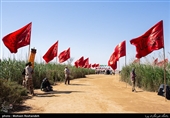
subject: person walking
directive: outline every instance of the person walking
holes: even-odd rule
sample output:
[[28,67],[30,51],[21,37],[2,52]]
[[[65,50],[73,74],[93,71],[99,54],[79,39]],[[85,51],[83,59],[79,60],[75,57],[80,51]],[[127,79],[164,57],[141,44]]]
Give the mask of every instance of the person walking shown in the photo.
[[67,66],[66,66],[64,70],[65,78],[65,84],[67,84],[67,81],[69,86],[70,82],[70,71]]
[[33,72],[33,68],[30,66],[32,66],[31,62],[29,62],[26,64],[25,71],[25,77],[26,83],[26,87],[29,91],[30,94],[34,96],[35,94],[34,95],[33,83],[32,76]]
[[132,88],[132,92],[136,92],[135,86],[136,78],[135,68],[133,68],[131,72],[131,76]]

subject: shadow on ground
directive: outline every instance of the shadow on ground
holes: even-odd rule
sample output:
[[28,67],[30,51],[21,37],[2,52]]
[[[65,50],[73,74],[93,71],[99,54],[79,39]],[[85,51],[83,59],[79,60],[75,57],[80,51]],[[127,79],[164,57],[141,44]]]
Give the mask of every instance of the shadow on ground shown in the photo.
[[72,85],[83,86],[88,86],[90,85],[82,84],[69,84]]
[[136,90],[136,92],[144,92],[142,91]]
[[15,112],[28,111],[32,109],[32,108],[28,106],[19,104],[20,105],[16,105],[12,108],[14,109],[9,112],[11,113]]
[[38,93],[37,92],[36,97],[57,97],[56,93],[57,94],[69,94],[75,92],[84,92],[82,91],[58,91],[54,90],[49,92]]

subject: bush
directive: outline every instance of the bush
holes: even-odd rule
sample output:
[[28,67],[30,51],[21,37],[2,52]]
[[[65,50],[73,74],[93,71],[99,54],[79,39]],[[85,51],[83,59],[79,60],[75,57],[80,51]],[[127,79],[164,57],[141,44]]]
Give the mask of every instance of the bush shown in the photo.
[[18,104],[22,103],[23,99],[22,96],[27,96],[27,90],[20,85],[17,84],[17,82],[13,82],[2,79],[0,79],[0,91],[1,89],[0,96],[0,105],[1,105],[5,102],[7,104]]

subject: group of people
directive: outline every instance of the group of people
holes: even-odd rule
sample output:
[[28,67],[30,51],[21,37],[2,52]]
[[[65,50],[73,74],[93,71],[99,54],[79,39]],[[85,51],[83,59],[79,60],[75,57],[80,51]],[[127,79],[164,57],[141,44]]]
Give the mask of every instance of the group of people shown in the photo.
[[[28,92],[29,93],[34,96],[35,95],[34,90],[32,76],[34,72],[32,67],[32,63],[31,62],[27,62],[29,63],[26,63],[24,70],[22,73],[23,77],[23,83],[22,83],[25,88],[27,88]],[[43,91],[47,92],[49,91],[53,91],[53,88],[50,83],[48,79],[49,78],[44,78],[42,81],[40,89]],[[64,70],[65,78],[65,84],[68,84],[69,86],[70,82],[70,71],[67,66],[66,66]]]
[[[35,93],[34,95],[34,90],[32,77],[33,71],[32,64],[33,63],[29,62],[27,63],[26,64],[26,68],[25,66],[24,70],[23,74],[24,72],[23,86],[27,88],[29,93],[33,95],[34,97]],[[41,84],[40,90],[41,88],[41,90],[46,92],[50,91],[53,91],[52,87],[48,79],[49,78],[44,78]],[[136,77],[135,68],[133,68],[130,74],[131,76],[132,88],[132,92],[136,92],[135,85],[136,79],[135,79]],[[65,84],[68,84],[69,86],[70,82],[70,71],[67,66],[66,66],[64,70],[65,78]]]

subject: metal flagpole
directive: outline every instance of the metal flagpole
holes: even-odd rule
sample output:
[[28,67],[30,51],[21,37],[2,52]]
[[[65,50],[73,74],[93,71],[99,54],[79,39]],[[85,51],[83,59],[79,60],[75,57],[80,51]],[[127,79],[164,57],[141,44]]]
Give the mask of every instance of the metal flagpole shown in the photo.
[[[30,43],[28,49],[28,62],[29,60],[30,53],[31,49],[30,51],[31,38],[31,33],[30,35]],[[32,22],[31,24],[31,30],[32,28]]]
[[[58,62],[58,46],[56,51],[57,51],[56,61],[56,65]],[[58,42],[59,44],[59,41]]]
[[57,56],[56,57],[56,65],[58,63]]
[[[1,26],[0,27],[1,31],[0,34],[2,40],[2,3],[1,1],[1,6],[0,4],[1,8],[0,9],[1,13],[0,11],[1,15],[0,14],[1,17],[0,22]],[[1,49],[0,56],[0,61],[2,61],[3,55],[3,51],[2,44],[3,42],[1,39],[0,44],[1,42],[0,47],[0,51]]]
[[28,60],[29,62],[30,50],[30,45],[29,43],[28,52]]
[[[119,70],[120,72],[120,59],[118,62]],[[119,82],[120,80],[120,74],[118,74],[119,76]]]
[[[166,64],[165,66],[166,62],[165,64],[165,45],[163,48],[163,52],[164,64],[164,87],[165,99],[166,102],[166,69],[165,71],[166,67],[165,69]],[[163,36],[163,41],[164,39],[164,34]],[[162,22],[163,22],[163,21],[162,20]],[[163,30],[163,29],[162,28],[162,30]]]
[[163,47],[163,51],[164,61],[164,87],[165,99],[166,102],[166,70],[165,65],[166,67],[165,63],[166,65],[165,60],[165,49]]
[[[127,87],[128,78],[126,81],[126,89]],[[125,57],[125,68],[126,66],[126,55]]]

